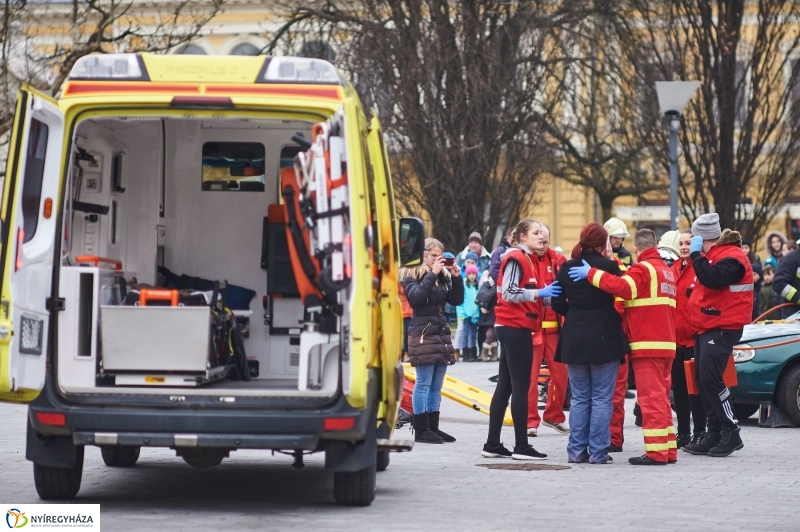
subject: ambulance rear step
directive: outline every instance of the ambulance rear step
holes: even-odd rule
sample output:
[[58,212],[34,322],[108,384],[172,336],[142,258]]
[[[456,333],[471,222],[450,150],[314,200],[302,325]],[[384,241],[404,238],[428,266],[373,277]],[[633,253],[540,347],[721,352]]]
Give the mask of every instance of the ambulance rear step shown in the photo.
[[377,450],[381,451],[404,452],[413,450],[414,444],[414,440],[406,439],[377,439]]

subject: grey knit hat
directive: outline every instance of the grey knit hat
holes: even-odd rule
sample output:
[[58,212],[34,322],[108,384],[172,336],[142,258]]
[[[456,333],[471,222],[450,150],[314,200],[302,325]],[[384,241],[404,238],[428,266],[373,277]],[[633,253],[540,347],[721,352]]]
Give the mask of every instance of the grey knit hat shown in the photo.
[[721,234],[721,228],[719,220],[719,215],[716,213],[708,213],[700,216],[694,222],[691,230],[693,235],[702,237],[705,240],[714,240],[719,238]]
[[468,240],[470,242],[476,241],[482,243],[482,238],[480,234],[476,231],[470,234]]

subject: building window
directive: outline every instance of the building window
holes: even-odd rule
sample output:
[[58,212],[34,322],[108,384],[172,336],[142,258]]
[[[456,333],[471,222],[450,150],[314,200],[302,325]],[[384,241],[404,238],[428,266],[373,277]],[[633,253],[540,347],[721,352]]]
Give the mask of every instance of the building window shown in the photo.
[[45,160],[49,129],[47,125],[35,119],[31,120],[30,130],[22,191],[22,205],[24,242],[29,242],[35,234],[37,229],[40,209]]
[[327,44],[321,41],[310,41],[303,44],[298,54],[296,54],[300,57],[315,58],[325,60],[332,63],[336,60],[336,55],[332,48]]
[[196,45],[192,44],[187,44],[181,48],[175,53],[186,55],[207,55],[206,51],[202,48]]
[[259,55],[260,51],[258,47],[248,42],[244,42],[237,45],[231,50],[230,55],[241,56],[255,56]]

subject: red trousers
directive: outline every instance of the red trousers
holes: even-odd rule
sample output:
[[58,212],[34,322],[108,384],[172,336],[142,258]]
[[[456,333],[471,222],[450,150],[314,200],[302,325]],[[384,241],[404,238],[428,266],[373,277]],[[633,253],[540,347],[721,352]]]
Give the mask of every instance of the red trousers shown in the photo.
[[671,408],[669,401],[668,394],[671,384],[671,373],[672,359],[663,357],[642,357],[631,360],[636,377],[638,401],[642,412],[642,427],[646,454],[651,459],[660,462],[677,461],[677,448]]
[[625,395],[628,385],[628,355],[626,355],[624,361],[619,368],[613,396],[613,409],[610,427],[611,437],[611,444],[616,446],[622,448],[624,441],[625,400]]
[[555,333],[544,333],[542,345],[534,345],[534,354],[528,398],[528,412],[527,428],[538,428],[541,421],[538,409],[539,400],[538,393],[538,380],[543,358],[546,360],[550,374],[546,406],[542,417],[549,422],[558,423],[564,423],[566,419],[563,408],[568,382],[568,373],[567,366],[554,360],[559,335]]

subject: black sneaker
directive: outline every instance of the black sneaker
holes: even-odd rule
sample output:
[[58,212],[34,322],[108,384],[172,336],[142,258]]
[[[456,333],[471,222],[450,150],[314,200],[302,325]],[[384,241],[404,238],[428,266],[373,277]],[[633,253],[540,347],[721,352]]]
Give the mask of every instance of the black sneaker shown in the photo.
[[692,444],[696,444],[700,442],[705,435],[705,431],[701,432],[696,432],[692,435],[691,442]]
[[635,399],[636,397],[636,395],[631,391],[629,390],[625,392],[625,398],[628,399]]
[[676,440],[677,448],[681,448],[693,442],[692,437],[688,434],[677,434],[676,436]]
[[621,446],[617,446],[613,444],[611,444],[607,447],[606,451],[609,453],[618,453],[623,451],[623,449]]
[[697,443],[691,443],[683,447],[682,450],[691,454],[698,455],[708,455],[709,451],[719,443],[721,437],[719,432],[705,432]]
[[533,448],[532,446],[528,445],[527,447],[519,449],[515,448],[514,452],[512,454],[511,458],[515,460],[543,460],[547,458],[547,454],[540,453]]
[[513,454],[509,450],[502,445],[502,443],[497,445],[492,445],[488,444],[485,444],[481,453],[481,456],[488,458],[511,458]]
[[731,429],[726,427],[721,430],[720,439],[717,445],[708,451],[708,456],[715,457],[724,457],[728,456],[734,452],[743,448],[744,446],[740,436],[740,428]]
[[652,459],[645,454],[638,457],[634,457],[629,459],[629,463],[633,465],[641,465],[654,466],[667,465],[667,462],[662,462],[656,461]]

